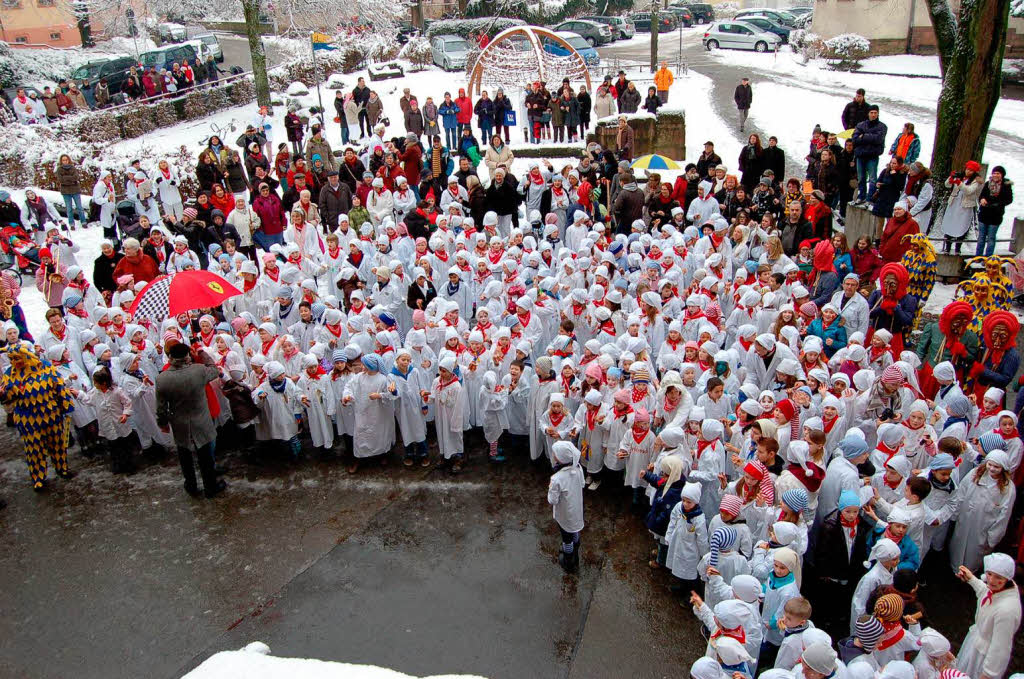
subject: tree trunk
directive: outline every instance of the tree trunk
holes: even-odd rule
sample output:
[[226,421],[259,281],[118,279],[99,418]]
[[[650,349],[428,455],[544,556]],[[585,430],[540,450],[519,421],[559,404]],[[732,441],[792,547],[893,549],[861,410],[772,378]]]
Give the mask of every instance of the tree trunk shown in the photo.
[[966,0],[962,3],[958,19],[954,20],[946,0],[928,0],[928,7],[937,38],[943,75],[943,83],[938,102],[937,121],[931,165],[931,170],[935,180],[934,222],[942,218],[948,192],[942,184],[952,170],[961,170],[968,160],[981,160],[991,120],[1001,92],[1003,61],[1010,4],[1010,0]]
[[261,38],[259,15],[259,5],[258,0],[242,0],[247,35],[249,44],[257,101],[260,106],[270,106],[270,86],[267,71],[266,56]]
[[651,37],[650,64],[650,69],[652,73],[657,71],[658,55],[658,43],[660,23],[659,14],[659,4],[658,0],[652,0],[650,7]]

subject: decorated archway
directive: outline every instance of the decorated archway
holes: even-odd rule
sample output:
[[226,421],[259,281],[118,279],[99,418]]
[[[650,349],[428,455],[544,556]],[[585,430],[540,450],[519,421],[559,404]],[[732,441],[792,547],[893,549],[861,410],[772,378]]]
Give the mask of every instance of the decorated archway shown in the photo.
[[[549,29],[533,26],[515,26],[499,32],[479,54],[470,74],[468,86],[470,96],[476,97],[482,89],[500,87],[506,90],[522,88],[535,81],[558,82],[567,77],[571,80],[585,80],[588,90],[592,91],[590,75],[584,59],[577,51],[562,38]],[[560,56],[545,52],[542,42],[545,38],[567,49],[568,55]]]

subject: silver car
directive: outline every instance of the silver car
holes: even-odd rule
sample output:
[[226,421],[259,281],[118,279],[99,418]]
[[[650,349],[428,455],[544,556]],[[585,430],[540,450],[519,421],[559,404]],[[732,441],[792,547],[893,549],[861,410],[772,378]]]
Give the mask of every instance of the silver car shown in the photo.
[[446,71],[459,70],[464,68],[470,51],[470,44],[463,38],[456,35],[441,35],[431,39],[432,62]]
[[213,55],[216,62],[221,63],[224,61],[224,57],[222,49],[217,36],[212,34],[206,34],[204,35],[196,36],[194,39],[203,43],[211,54]]
[[782,41],[779,36],[765,31],[751,24],[740,21],[724,21],[715,23],[708,27],[703,36],[702,42],[705,49],[709,51],[719,48],[750,50],[761,52],[765,52],[777,50]]

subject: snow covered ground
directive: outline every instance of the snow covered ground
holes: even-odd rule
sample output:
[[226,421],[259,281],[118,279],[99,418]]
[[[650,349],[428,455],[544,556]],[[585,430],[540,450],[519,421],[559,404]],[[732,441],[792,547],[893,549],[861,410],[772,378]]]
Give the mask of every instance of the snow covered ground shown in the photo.
[[[803,152],[808,146],[814,124],[820,124],[824,130],[841,131],[840,118],[843,108],[857,88],[865,87],[868,101],[881,105],[880,117],[888,126],[888,142],[895,140],[905,122],[912,122],[921,139],[921,158],[927,164],[932,152],[937,104],[942,82],[938,79],[875,75],[829,70],[821,60],[802,64],[799,57],[786,47],[774,55],[732,50],[715,50],[709,54],[713,60],[751,69],[754,99],[750,115],[758,131],[777,136],[787,153]],[[1011,179],[1024,176],[1024,126],[1024,101],[1002,99],[996,107],[983,159],[990,166],[1003,165]],[[866,59],[864,69],[925,73],[938,68],[935,57],[895,56]],[[1013,218],[1024,216],[1024,201],[1017,200],[1008,209],[999,237],[1009,237]],[[736,156],[722,154],[724,159]]]
[[[280,679],[287,676],[305,679],[417,679],[409,675],[377,666],[342,663],[300,658],[282,658],[269,655],[270,649],[260,642],[254,642],[242,650],[221,652],[213,655],[182,679]],[[435,675],[424,679],[485,679],[476,675]]]

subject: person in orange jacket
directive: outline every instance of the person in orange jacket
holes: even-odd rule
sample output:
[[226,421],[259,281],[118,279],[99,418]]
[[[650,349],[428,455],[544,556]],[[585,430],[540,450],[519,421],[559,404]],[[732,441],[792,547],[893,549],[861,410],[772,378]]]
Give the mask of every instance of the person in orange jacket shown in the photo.
[[660,61],[660,67],[654,76],[654,80],[658,96],[662,104],[666,104],[668,101],[669,90],[674,81],[674,76],[667,66],[667,61]]

